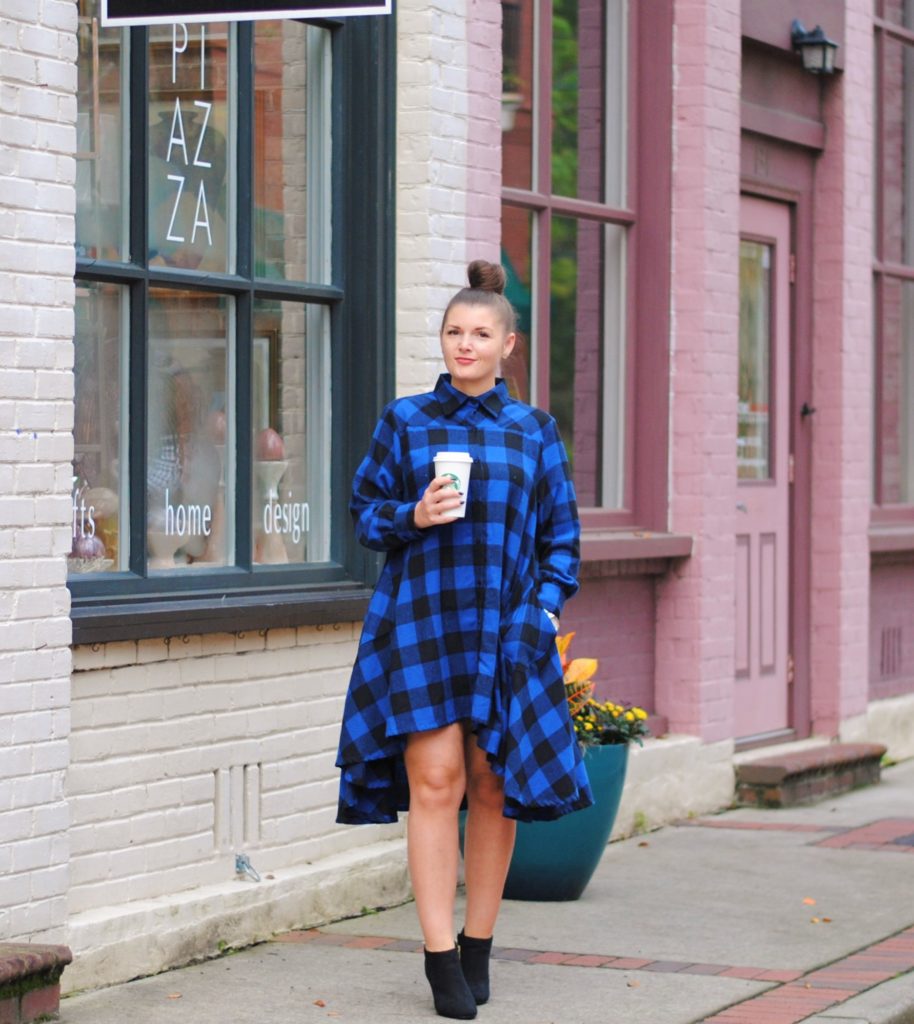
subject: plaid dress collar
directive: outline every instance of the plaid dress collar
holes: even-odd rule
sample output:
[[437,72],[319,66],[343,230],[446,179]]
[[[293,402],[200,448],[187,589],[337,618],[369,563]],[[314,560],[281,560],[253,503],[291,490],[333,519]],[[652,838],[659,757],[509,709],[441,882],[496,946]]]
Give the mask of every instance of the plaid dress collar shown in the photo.
[[504,378],[497,378],[495,387],[475,398],[455,388],[451,382],[451,374],[443,373],[439,377],[433,392],[444,414],[449,417],[468,402],[474,402],[496,421],[510,398]]

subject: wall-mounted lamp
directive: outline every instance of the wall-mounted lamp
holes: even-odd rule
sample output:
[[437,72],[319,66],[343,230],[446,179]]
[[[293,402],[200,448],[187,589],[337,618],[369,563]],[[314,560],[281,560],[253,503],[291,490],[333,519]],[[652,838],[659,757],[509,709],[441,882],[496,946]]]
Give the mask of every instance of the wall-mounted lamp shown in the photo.
[[795,19],[792,23],[791,30],[791,37],[793,49],[801,53],[804,69],[814,74],[834,74],[835,53],[838,47],[837,43],[827,37],[822,27],[818,25],[812,30],[808,31],[799,20]]

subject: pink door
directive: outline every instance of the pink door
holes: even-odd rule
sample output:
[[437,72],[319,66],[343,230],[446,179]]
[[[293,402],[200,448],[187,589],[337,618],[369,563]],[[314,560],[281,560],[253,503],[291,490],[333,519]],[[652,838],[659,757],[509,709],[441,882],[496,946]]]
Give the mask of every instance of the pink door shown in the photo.
[[741,203],[739,362],[737,449],[738,477],[736,519],[736,662],[735,735],[742,739],[774,733],[789,727],[789,538],[790,279],[790,209],[786,204],[744,196]]

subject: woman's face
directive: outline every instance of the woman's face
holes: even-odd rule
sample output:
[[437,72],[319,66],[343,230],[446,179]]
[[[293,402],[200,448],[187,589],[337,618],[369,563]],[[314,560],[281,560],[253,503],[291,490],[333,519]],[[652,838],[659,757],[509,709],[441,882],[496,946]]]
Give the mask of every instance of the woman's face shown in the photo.
[[515,344],[515,333],[508,333],[496,310],[484,305],[456,304],[448,311],[441,333],[442,353],[454,387],[469,395],[479,395],[493,388],[501,359],[509,355]]

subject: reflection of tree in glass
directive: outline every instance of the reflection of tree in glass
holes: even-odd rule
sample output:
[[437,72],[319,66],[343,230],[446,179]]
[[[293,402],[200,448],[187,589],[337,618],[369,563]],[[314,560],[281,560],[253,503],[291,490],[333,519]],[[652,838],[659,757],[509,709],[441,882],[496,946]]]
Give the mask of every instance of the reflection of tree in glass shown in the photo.
[[[552,223],[550,314],[550,412],[556,417],[573,467],[575,342],[577,273],[576,222],[570,218],[554,217]],[[579,79],[578,0],[553,0],[552,193],[566,196],[576,196],[578,191],[578,101]]]
[[576,222],[567,218],[554,217],[552,223],[552,250],[550,306],[550,411],[557,421],[573,467],[575,349],[577,274],[576,244],[577,240]]
[[555,195],[576,196],[578,191],[578,124],[579,80],[578,0],[554,0],[553,7],[552,163],[552,190]]

